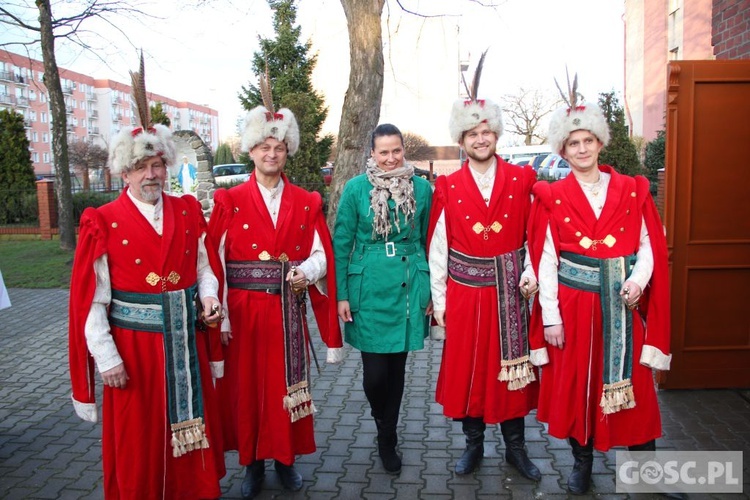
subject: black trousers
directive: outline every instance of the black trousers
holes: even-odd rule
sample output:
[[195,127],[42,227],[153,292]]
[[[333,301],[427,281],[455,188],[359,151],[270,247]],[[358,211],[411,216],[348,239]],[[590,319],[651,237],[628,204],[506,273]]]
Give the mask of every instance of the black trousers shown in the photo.
[[371,415],[376,419],[387,422],[395,427],[398,417],[402,398],[404,390],[405,368],[408,353],[372,353],[362,352],[363,370],[363,387],[371,408]]

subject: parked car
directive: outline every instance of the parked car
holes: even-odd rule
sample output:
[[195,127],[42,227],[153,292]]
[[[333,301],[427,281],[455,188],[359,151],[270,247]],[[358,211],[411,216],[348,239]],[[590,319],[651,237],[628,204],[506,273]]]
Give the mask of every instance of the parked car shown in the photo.
[[213,166],[213,173],[214,179],[217,185],[226,185],[235,184],[246,181],[249,177],[250,173],[246,164],[237,163],[233,164],[221,164]]
[[330,186],[332,179],[333,172],[334,168],[333,163],[329,162],[328,162],[325,167],[321,167],[321,172],[323,176],[324,182],[326,186]]
[[530,163],[534,158],[534,156],[518,156],[511,160],[510,163],[520,166],[524,166]]
[[544,154],[536,155],[530,164],[535,171],[538,171],[541,165],[544,161],[551,154]]
[[[552,155],[555,157],[546,165],[546,171],[544,174],[548,177],[558,180],[565,178],[571,173],[570,167],[568,163],[565,159],[558,155]],[[542,172],[542,168],[544,168],[543,166],[538,172]]]

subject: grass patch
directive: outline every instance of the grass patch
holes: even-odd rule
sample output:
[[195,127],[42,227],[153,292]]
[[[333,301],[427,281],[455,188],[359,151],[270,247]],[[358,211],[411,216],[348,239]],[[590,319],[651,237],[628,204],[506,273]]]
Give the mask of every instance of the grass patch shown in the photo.
[[69,284],[74,254],[61,249],[59,241],[24,240],[20,241],[0,241],[0,267],[5,285],[9,288],[68,288]]

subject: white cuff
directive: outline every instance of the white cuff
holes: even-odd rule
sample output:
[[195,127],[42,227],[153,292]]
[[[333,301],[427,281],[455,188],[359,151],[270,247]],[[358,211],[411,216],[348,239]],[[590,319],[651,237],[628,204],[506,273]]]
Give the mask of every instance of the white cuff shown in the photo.
[[216,362],[210,362],[210,367],[213,378],[218,379],[224,377],[224,361],[218,361]]
[[331,364],[338,364],[342,362],[344,357],[344,348],[328,348],[327,351],[326,363]]
[[76,400],[71,397],[73,402],[75,411],[78,416],[85,421],[91,422],[95,423],[98,422],[98,412],[97,407],[95,403],[82,403]]
[[549,363],[549,359],[548,354],[546,347],[541,347],[543,348],[532,350],[530,352],[530,361],[532,365],[537,366],[542,366]]
[[430,327],[430,340],[440,341],[445,340],[445,326],[434,325]]
[[657,348],[649,345],[644,345],[642,351],[640,359],[641,364],[654,369],[666,371],[670,369],[672,354],[666,355]]

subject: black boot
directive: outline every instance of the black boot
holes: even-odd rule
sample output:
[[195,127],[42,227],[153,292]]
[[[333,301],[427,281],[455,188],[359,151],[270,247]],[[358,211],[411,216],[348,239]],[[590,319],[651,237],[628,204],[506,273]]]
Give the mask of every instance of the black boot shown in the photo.
[[400,472],[402,465],[401,459],[396,451],[396,447],[398,439],[396,431],[397,421],[392,420],[386,421],[381,419],[375,418],[378,433],[377,438],[378,448],[378,452],[384,468],[387,472],[395,474]]
[[303,485],[303,477],[295,469],[293,464],[289,465],[286,465],[275,459],[275,469],[284,488],[291,491],[299,491]]
[[590,486],[593,461],[593,438],[589,438],[587,445],[581,445],[578,441],[571,437],[569,441],[571,445],[574,458],[574,466],[568,480],[568,489],[571,493],[579,495],[585,494],[589,490]]
[[[656,450],[655,440],[650,440],[643,444],[628,446],[628,449],[631,453],[631,457],[641,463],[645,463],[647,461],[652,459]],[[670,499],[683,500],[689,498],[686,494],[679,492],[665,492],[660,495]]]
[[501,431],[505,442],[506,448],[505,457],[507,462],[514,466],[523,476],[534,481],[539,481],[541,478],[541,473],[528,457],[525,447],[525,424],[523,416],[500,423]]
[[246,467],[246,475],[241,484],[241,493],[243,500],[251,499],[255,497],[260,493],[265,473],[265,461],[261,460],[256,460]]
[[481,417],[467,417],[462,420],[462,430],[466,437],[466,447],[462,455],[457,462],[455,468],[456,474],[461,475],[469,474],[475,470],[479,464],[483,456],[484,450],[483,444],[486,425]]

